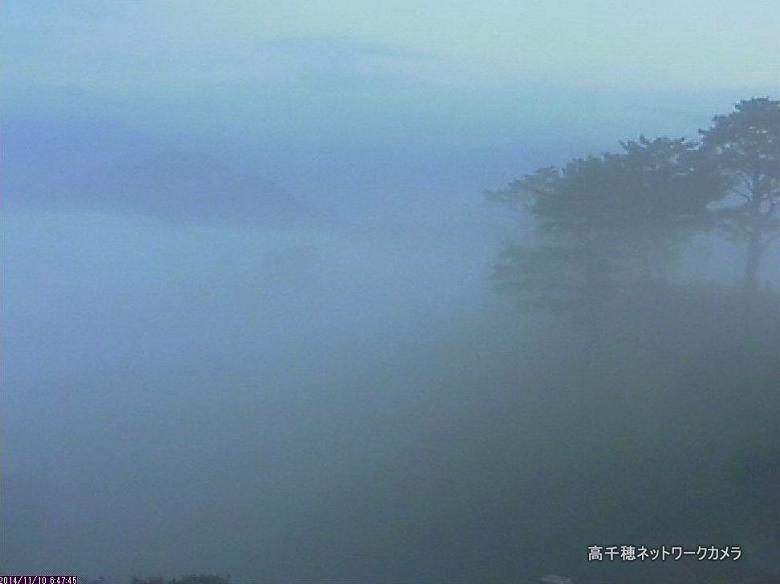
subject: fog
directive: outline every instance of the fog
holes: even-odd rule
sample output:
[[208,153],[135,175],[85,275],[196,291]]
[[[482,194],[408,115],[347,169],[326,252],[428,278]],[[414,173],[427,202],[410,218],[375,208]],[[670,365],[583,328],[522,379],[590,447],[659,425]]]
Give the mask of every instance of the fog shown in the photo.
[[[729,114],[739,100],[780,94],[775,59],[758,58],[753,45],[777,43],[778,11],[762,2],[756,16],[723,3],[721,14],[690,1],[658,9],[648,33],[627,5],[612,13],[604,2],[588,2],[618,34],[613,40],[589,37],[604,23],[580,7],[490,4],[482,12],[458,3],[415,8],[397,2],[371,15],[352,3],[292,3],[286,8],[247,3],[103,3],[81,1],[52,7],[43,2],[8,2],[3,8],[4,51],[12,58],[2,77],[3,211],[2,390],[0,408],[0,574],[72,574],[113,584],[137,577],[227,574],[232,582],[575,582],[751,582],[778,576],[780,360],[778,356],[780,244],[768,245],[746,293],[744,239],[690,223],[679,241],[658,229],[642,240],[651,249],[675,248],[663,267],[610,255],[623,279],[590,289],[561,308],[552,303],[603,248],[542,257],[540,302],[526,302],[528,275],[540,273],[533,261],[507,279],[499,252],[507,241],[545,249],[545,208],[495,202],[508,183],[571,160],[621,151],[620,142],[644,135],[698,140],[716,114]],[[588,546],[742,546],[740,561],[591,562]],[[709,31],[664,69],[674,35],[701,22],[756,34],[741,44]],[[780,175],[775,157],[767,165],[767,186]],[[605,250],[624,249],[614,231]],[[533,37],[512,41],[514,28]]]
[[[172,225],[155,219],[115,217],[90,212],[16,215],[6,219],[4,450],[5,554],[10,570],[19,572],[38,566],[91,575],[170,574],[221,570],[246,579],[394,577],[436,574],[460,554],[436,542],[437,520],[424,520],[420,512],[447,519],[448,506],[468,502],[467,493],[451,492],[450,473],[468,470],[479,423],[503,414],[501,409],[519,399],[497,379],[481,378],[486,367],[517,349],[513,328],[489,300],[484,243],[449,234],[350,228],[240,230]],[[429,547],[430,559],[384,566],[390,556],[406,557],[408,545]]]

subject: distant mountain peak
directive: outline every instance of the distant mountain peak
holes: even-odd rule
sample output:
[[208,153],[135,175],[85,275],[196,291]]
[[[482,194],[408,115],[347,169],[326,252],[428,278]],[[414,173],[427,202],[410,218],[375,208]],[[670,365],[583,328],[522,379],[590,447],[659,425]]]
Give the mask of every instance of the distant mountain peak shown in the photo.
[[94,131],[94,124],[85,128],[83,133],[69,126],[63,128],[18,124],[6,139],[6,146],[13,156],[14,175],[4,177],[6,209],[60,212],[94,212],[155,217],[166,221],[250,227],[286,222],[307,216],[307,211],[288,191],[253,168],[235,170],[217,154],[208,150],[162,143],[153,144],[132,134],[112,127]]

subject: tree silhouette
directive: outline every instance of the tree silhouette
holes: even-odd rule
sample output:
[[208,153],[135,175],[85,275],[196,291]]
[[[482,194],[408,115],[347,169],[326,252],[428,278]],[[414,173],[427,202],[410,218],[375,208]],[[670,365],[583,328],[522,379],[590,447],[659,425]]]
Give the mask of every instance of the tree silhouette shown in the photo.
[[780,221],[775,210],[780,202],[780,101],[762,98],[739,101],[732,113],[714,117],[712,128],[702,131],[702,152],[719,170],[729,182],[729,194],[727,206],[718,209],[722,227],[731,239],[746,241],[746,251],[744,281],[747,291],[754,292],[757,286],[762,258],[772,242],[780,236]]
[[527,302],[576,311],[579,317],[598,320],[618,285],[635,280],[664,279],[665,265],[685,239],[707,225],[707,205],[721,194],[720,178],[699,160],[696,144],[685,139],[658,138],[652,141],[642,136],[638,140],[621,143],[623,152],[572,160],[561,168],[543,168],[513,183],[506,189],[488,194],[494,201],[527,211],[536,221],[540,242],[532,247],[507,243],[493,274],[499,287],[521,290]]

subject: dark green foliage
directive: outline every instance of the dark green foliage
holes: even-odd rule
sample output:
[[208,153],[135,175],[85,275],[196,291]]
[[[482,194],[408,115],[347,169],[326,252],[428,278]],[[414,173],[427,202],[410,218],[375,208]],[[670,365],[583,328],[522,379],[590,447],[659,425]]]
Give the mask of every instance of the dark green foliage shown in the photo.
[[[216,575],[211,575],[201,574],[199,575],[188,575],[177,578],[167,579],[157,576],[142,578],[138,577],[134,577],[130,580],[130,584],[231,584],[230,576],[224,577]],[[84,584],[111,584],[111,581],[107,580],[102,576],[95,579],[80,578],[80,582]]]
[[740,102],[731,115],[715,117],[712,129],[704,131],[701,145],[685,139],[660,138],[621,142],[622,152],[572,160],[561,168],[545,167],[509,185],[507,189],[489,194],[494,201],[527,212],[535,221],[539,238],[533,247],[508,243],[498,261],[494,277],[498,288],[520,290],[526,302],[586,316],[588,320],[597,319],[625,286],[666,280],[667,266],[692,236],[718,228],[734,239],[747,241],[746,284],[753,291],[757,286],[761,257],[775,238],[780,237],[780,222],[775,211],[780,201],[780,102],[763,98]]
[[659,579],[657,566],[596,566],[579,564],[577,556],[570,559],[576,581],[657,582],[751,581],[746,575],[774,575],[778,509],[778,447],[780,436],[776,416],[780,403],[780,362],[774,349],[780,341],[780,296],[761,293],[759,303],[766,316],[760,327],[747,330],[734,306],[742,300],[741,290],[722,286],[668,286],[645,290],[638,286],[604,317],[594,344],[572,343],[555,349],[545,370],[521,388],[544,386],[554,404],[543,411],[559,434],[546,437],[543,447],[564,457],[566,473],[560,479],[572,487],[558,506],[569,506],[572,523],[561,527],[554,539],[558,545],[576,550],[582,541],[654,541],[659,545],[672,540],[695,546],[705,541],[732,541],[746,549],[745,559],[732,565],[685,565],[690,574],[679,568]]
[[573,160],[560,169],[547,167],[511,184],[508,189],[490,194],[495,201],[528,211],[536,221],[540,242],[532,248],[509,243],[500,258],[494,277],[499,287],[523,290],[526,301],[561,309],[573,309],[589,318],[597,317],[621,284],[637,280],[663,279],[666,265],[678,247],[698,229],[705,229],[708,224],[707,205],[721,193],[722,180],[700,161],[695,144],[684,139],[647,139],[641,136],[638,141],[623,142],[621,153]]
[[745,285],[750,292],[755,291],[758,283],[761,260],[769,246],[780,235],[780,220],[776,212],[780,199],[780,101],[767,98],[756,98],[738,103],[731,114],[715,116],[711,129],[702,132],[702,152],[729,182],[730,202],[719,210],[720,225],[724,232],[732,239],[746,242]]
[[[576,555],[560,559],[577,581],[683,582],[760,580],[776,574],[780,437],[777,420],[780,403],[780,297],[769,287],[756,287],[760,258],[780,229],[774,212],[779,200],[778,101],[753,100],[739,104],[734,114],[718,117],[701,145],[682,139],[644,139],[622,143],[622,152],[574,160],[560,168],[544,168],[489,196],[496,201],[533,218],[537,238],[506,244],[493,273],[497,287],[517,293],[527,304],[549,308],[586,327],[543,326],[559,343],[536,377],[520,380],[524,393],[541,386],[553,403],[531,416],[527,404],[516,415],[524,420],[522,433],[546,432],[545,422],[532,432],[533,419],[557,421],[538,443],[561,458],[563,471],[550,485],[546,501],[559,497],[554,507],[571,509],[569,525],[549,528],[557,545],[575,549],[585,541],[677,541],[689,547],[707,541],[733,541],[747,550],[745,559],[728,565],[693,564],[689,570],[659,575],[657,567],[586,565]],[[749,243],[746,282],[752,290],[747,303],[742,288],[712,281],[702,285],[666,276],[666,268],[693,235],[713,233],[718,229]],[[539,459],[536,474],[543,477],[548,459]]]
[[135,577],[131,580],[131,584],[230,584],[230,579],[215,575],[189,575],[169,580],[159,577],[141,578]]
[[171,584],[230,584],[230,580],[229,577],[225,578],[214,575],[189,575],[171,581]]

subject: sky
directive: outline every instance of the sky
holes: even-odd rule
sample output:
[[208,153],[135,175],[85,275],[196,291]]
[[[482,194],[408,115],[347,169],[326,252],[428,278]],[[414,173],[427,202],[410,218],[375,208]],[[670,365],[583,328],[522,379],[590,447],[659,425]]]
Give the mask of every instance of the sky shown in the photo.
[[75,2],[8,2],[3,6],[6,74],[35,85],[88,87],[101,92],[152,93],[228,84],[282,87],[303,82],[316,66],[329,61],[331,82],[341,74],[365,79],[372,74],[443,85],[454,83],[500,86],[529,80],[568,85],[642,89],[730,88],[776,86],[779,75],[778,5],[774,1],[751,0],[749,10],[735,2],[694,0],[645,2],[592,0],[587,2],[543,1],[432,2],[398,1],[380,3],[333,1],[251,2],[243,0],[216,3],[202,0],[158,2],[144,0],[103,2],[79,0]]
[[618,148],[618,141],[642,135],[694,135],[717,113],[728,111],[737,100],[757,95],[777,95],[780,84],[779,10],[776,2],[753,0],[749,10],[732,2],[547,1],[521,2],[311,2],[105,1],[44,2],[5,1],[0,29],[4,57],[2,95],[5,118],[92,125],[103,122],[177,142],[194,138],[237,159],[245,155],[272,179],[308,198],[323,200],[337,188],[352,205],[366,191],[410,186],[398,177],[413,174],[431,190],[457,185],[471,197],[485,188],[497,188],[524,172],[574,156]]

